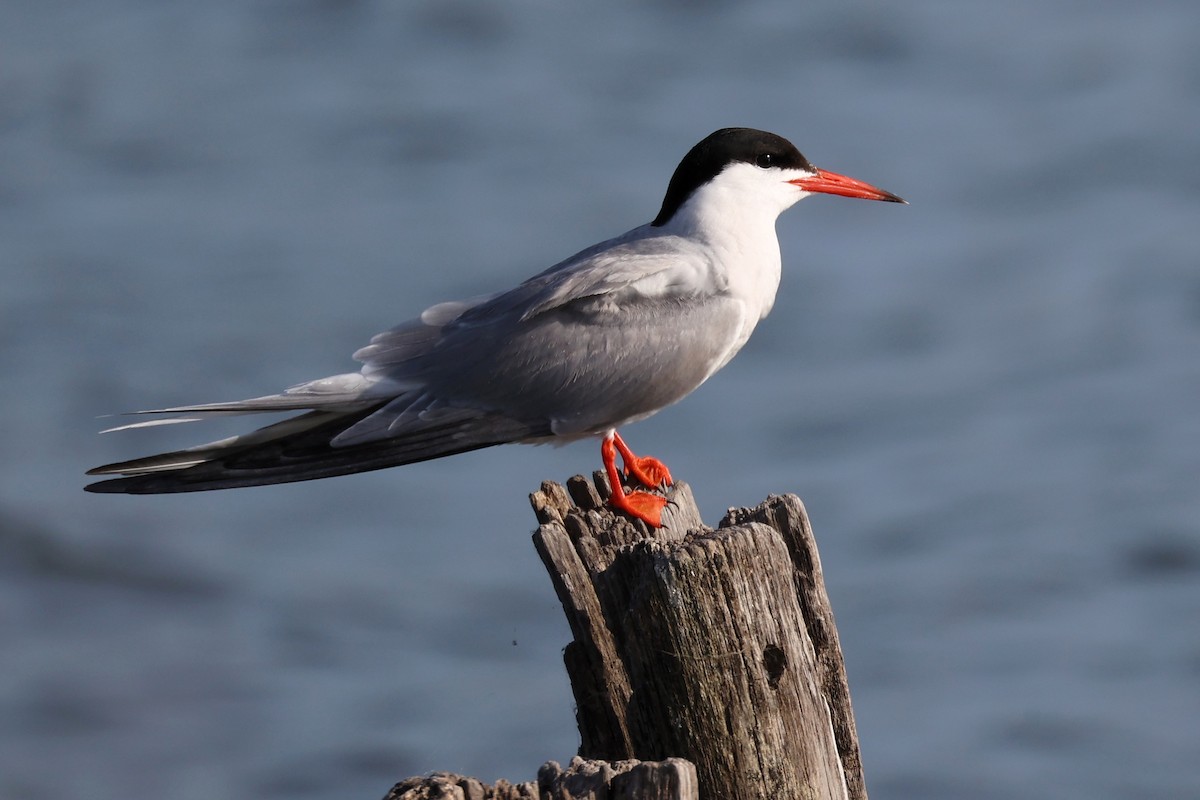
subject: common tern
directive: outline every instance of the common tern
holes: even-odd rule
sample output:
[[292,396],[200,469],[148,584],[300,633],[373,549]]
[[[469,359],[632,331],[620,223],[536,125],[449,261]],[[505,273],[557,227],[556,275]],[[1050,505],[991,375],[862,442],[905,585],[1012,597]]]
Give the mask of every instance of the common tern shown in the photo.
[[[184,415],[123,425],[116,431],[229,414],[306,412],[251,432],[191,448],[97,467],[89,475],[124,475],[86,486],[90,492],[144,494],[199,491],[310,480],[413,463],[506,443],[557,443],[600,436],[602,461],[611,485],[610,505],[657,528],[667,499],[651,490],[672,483],[670,472],[658,459],[633,455],[616,428],[648,417],[688,395],[731,360],[772,307],[781,278],[781,255],[774,225],[780,213],[814,192],[901,203],[903,199],[863,182],[814,167],[790,142],[774,134],[748,128],[726,128],[712,133],[687,152],[671,178],[660,210],[653,221],[579,252],[505,292],[431,306],[414,319],[377,335],[354,355],[362,370],[301,383],[280,393],[240,401],[166,408],[133,413]],[[624,489],[623,478],[644,488]],[[616,469],[619,452],[625,471]]]

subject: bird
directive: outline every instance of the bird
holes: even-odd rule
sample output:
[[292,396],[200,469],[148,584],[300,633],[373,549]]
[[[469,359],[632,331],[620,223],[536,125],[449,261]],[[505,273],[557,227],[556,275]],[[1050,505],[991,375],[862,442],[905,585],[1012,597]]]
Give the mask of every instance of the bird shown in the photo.
[[409,464],[508,443],[563,443],[598,436],[613,509],[661,528],[665,488],[674,482],[668,467],[656,458],[635,455],[617,431],[684,398],[732,360],[774,304],[783,269],[775,222],[782,212],[814,193],[906,204],[906,200],[864,182],[813,166],[790,141],[775,134],[749,128],[723,128],[707,136],[688,151],[671,176],[659,211],[652,221],[580,251],[506,291],[433,305],[414,318],[378,334],[353,355],[362,369],[302,383],[281,392],[251,399],[130,412],[153,419],[111,428],[104,432],[262,412],[302,412],[256,430],[190,448],[96,467],[88,475],[122,475],[86,485],[88,492],[139,494],[189,492],[303,481]]

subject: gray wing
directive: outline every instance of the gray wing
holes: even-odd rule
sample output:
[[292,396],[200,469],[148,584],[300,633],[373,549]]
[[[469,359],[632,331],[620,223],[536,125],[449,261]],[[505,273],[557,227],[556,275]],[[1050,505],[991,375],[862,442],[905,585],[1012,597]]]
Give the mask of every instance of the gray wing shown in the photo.
[[[724,293],[725,285],[704,251],[679,236],[649,235],[645,229],[636,229],[626,236],[588,249],[505,293],[458,304],[437,305],[417,320],[380,335],[354,356],[365,363],[363,373],[385,381],[418,385],[444,403],[548,422],[555,435],[572,436],[596,433],[648,415],[690,393],[722,365],[742,343],[747,314],[743,304]],[[380,413],[363,426],[378,427]]]
[[[140,412],[184,414],[170,421],[191,421],[212,415],[305,409],[306,413],[244,435],[184,450],[103,466],[88,473],[126,476],[89,485],[89,491],[140,493],[194,491],[306,480],[400,465],[509,442],[586,435],[644,417],[684,397],[724,363],[744,321],[744,308],[724,295],[709,273],[709,262],[679,241],[639,237],[641,230],[586,250],[505,293],[438,305],[412,320],[375,337],[354,356],[365,364],[362,372],[312,381],[279,394],[250,400]],[[162,424],[158,419],[123,427]]]
[[286,483],[357,473],[408,464],[537,436],[539,431],[516,421],[484,414],[449,423],[425,425],[407,435],[357,445],[335,446],[336,435],[373,410],[369,408],[352,416],[316,410],[241,436],[190,449],[107,465],[89,471],[88,475],[126,475],[86,485],[86,491],[101,493],[151,494],[189,492]]

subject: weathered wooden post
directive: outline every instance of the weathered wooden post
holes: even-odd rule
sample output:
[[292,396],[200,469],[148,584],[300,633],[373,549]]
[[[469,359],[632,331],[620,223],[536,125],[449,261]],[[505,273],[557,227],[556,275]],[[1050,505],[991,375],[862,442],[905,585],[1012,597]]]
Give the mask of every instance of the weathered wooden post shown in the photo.
[[[837,634],[823,582],[815,541],[802,503],[794,495],[771,497],[755,509],[731,510],[716,530],[704,527],[687,484],[675,484],[659,531],[612,513],[604,503],[609,487],[599,472],[593,483],[576,476],[565,487],[547,482],[530,498],[541,525],[533,536],[568,618],[574,638],[563,653],[576,701],[581,741],[579,756],[565,771],[550,761],[535,783],[482,787],[476,795],[459,776],[437,776],[398,783],[388,800],[434,797],[679,799],[692,798],[866,798],[857,740]],[[458,794],[429,793],[439,779],[442,787],[459,786]]]

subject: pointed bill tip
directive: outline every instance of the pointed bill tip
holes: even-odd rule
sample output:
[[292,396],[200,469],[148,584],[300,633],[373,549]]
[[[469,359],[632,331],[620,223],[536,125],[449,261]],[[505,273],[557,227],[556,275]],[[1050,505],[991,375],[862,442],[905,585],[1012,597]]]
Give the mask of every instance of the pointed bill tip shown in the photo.
[[899,196],[867,183],[850,177],[817,168],[813,176],[795,179],[788,182],[803,190],[812,193],[823,193],[862,199],[909,204]]

